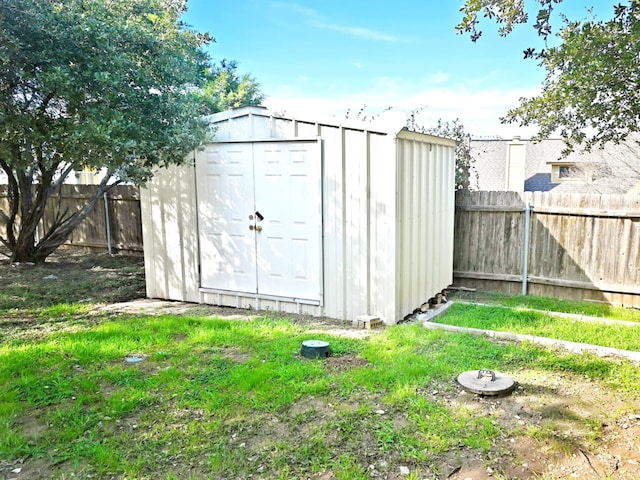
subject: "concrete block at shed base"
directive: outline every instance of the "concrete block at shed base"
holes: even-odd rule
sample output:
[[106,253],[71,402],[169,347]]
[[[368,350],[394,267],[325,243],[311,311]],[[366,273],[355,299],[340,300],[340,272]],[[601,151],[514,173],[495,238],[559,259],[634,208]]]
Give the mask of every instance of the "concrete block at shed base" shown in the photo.
[[371,315],[359,315],[353,322],[352,324],[354,328],[375,329],[383,326],[383,321],[379,317]]

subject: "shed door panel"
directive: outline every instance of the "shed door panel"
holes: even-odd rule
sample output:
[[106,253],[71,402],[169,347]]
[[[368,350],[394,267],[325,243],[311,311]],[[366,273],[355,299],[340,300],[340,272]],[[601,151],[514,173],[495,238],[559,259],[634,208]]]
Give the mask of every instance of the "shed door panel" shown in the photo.
[[321,300],[322,225],[321,155],[319,142],[257,142],[259,143],[218,144],[210,145],[196,156],[196,176],[198,198],[201,263],[201,287],[208,288],[308,300]]
[[320,145],[316,142],[275,142],[271,143],[255,143],[254,148],[255,182],[255,200],[257,211],[265,218],[257,223],[262,228],[257,234],[257,274],[260,294],[293,297],[319,301],[321,292],[321,246],[322,224],[321,169]]
[[248,227],[254,223],[248,219],[254,212],[254,206],[252,148],[252,144],[217,144],[207,146],[204,151],[198,153],[196,159],[196,178],[198,198],[199,222],[199,235],[201,259],[201,286],[208,288],[257,293],[257,278],[255,264],[255,235]]

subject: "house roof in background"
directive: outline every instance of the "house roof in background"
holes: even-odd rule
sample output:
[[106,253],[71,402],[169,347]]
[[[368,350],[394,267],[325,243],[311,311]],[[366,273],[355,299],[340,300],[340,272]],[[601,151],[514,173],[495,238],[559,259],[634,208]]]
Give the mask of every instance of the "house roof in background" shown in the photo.
[[[610,143],[603,148],[594,148],[589,152],[573,152],[566,157],[561,157],[565,142],[561,139],[547,139],[537,142],[516,137],[512,139],[471,139],[471,149],[476,160],[472,173],[472,186],[480,190],[506,190],[508,166],[509,145],[525,145],[525,168],[524,191],[550,191],[562,193],[625,193],[640,189],[640,144],[634,138],[619,144]],[[577,166],[569,179],[559,182],[553,182],[552,171],[554,165]]]

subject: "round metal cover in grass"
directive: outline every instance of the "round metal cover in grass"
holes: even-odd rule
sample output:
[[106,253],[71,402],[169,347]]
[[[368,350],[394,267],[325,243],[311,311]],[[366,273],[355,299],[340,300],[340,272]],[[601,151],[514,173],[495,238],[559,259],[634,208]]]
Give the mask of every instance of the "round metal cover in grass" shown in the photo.
[[128,363],[137,363],[141,362],[145,359],[145,355],[139,354],[130,354],[125,357],[125,362]]
[[514,380],[501,372],[489,370],[472,370],[460,374],[457,378],[458,383],[467,391],[472,393],[491,396],[504,395],[511,393],[515,388],[516,385]]
[[302,342],[301,354],[307,358],[325,358],[329,356],[329,343],[324,341],[316,340],[308,340]]

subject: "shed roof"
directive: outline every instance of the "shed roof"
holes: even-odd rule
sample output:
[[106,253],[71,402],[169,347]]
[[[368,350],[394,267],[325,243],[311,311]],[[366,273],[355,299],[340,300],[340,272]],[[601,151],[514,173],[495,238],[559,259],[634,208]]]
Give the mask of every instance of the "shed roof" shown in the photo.
[[450,139],[420,132],[413,131],[398,122],[380,121],[364,122],[347,118],[331,117],[294,117],[290,116],[285,113],[273,112],[262,106],[248,106],[216,113],[205,117],[207,121],[211,124],[247,116],[257,116],[296,122],[311,124],[362,131],[367,131],[373,133],[412,140],[421,140],[431,143],[455,146],[457,141]]

